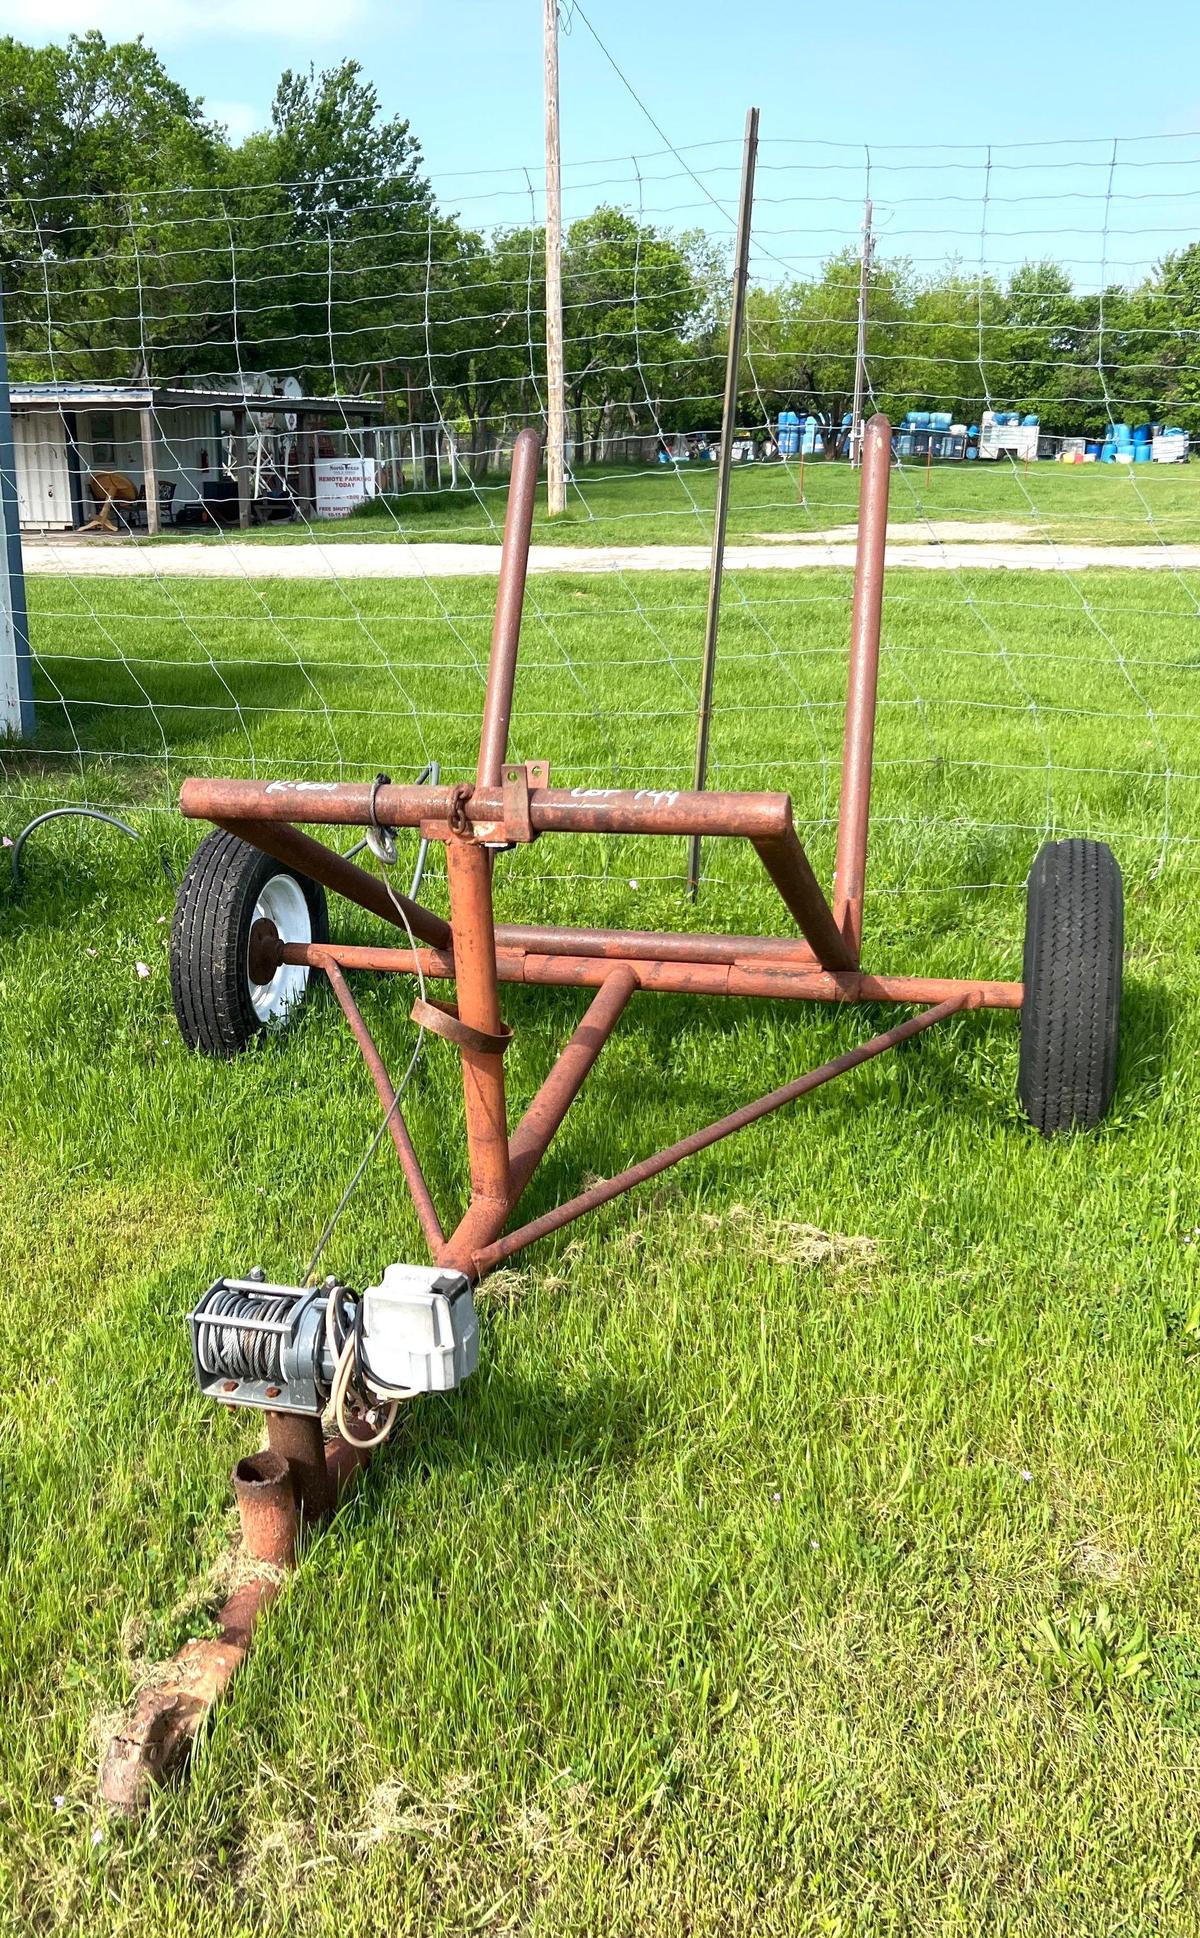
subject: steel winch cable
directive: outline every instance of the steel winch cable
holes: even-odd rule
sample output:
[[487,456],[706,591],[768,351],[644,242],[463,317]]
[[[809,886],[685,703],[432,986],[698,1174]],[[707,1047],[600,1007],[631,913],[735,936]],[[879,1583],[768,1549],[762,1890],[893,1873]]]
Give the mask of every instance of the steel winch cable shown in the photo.
[[[371,1160],[388,1130],[392,1118],[400,1106],[421,1058],[426,1031],[424,1025],[419,1025],[416,1040],[407,1066],[396,1088],[392,1102],[380,1121],[323,1230],[301,1281],[305,1286],[313,1282],[316,1269],[337,1226]],[[381,880],[406,933],[413,956],[415,974],[422,1003],[426,998],[426,986],[416,940],[402,901],[396,894],[386,872],[389,865],[373,845],[370,850],[379,864]],[[379,775],[372,790],[371,807],[374,818],[375,797],[379,786],[386,783],[388,777]]]
[[284,1334],[250,1328],[238,1329],[238,1320],[287,1324],[294,1310],[294,1298],[230,1289],[214,1295],[206,1306],[197,1334],[197,1355],[204,1370],[215,1376],[223,1375],[240,1380],[278,1382],[282,1380],[281,1358]]

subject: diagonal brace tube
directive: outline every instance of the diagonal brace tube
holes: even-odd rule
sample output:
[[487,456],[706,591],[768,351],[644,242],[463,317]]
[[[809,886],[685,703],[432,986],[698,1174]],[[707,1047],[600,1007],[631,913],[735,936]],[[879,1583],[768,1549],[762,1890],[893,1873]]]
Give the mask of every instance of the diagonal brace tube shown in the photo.
[[[452,947],[451,926],[441,917],[396,890],[390,893],[383,881],[286,822],[215,815],[215,824],[274,858],[290,866],[397,927],[403,928],[405,916],[413,934],[437,949]],[[391,895],[404,913],[398,914]]]
[[512,1203],[516,1202],[563,1121],[571,1105],[617,1023],[637,985],[636,974],[626,965],[616,965],[606,978],[511,1137],[510,1142],[510,1184]]
[[770,878],[824,969],[851,969],[857,966],[856,954],[837,924],[794,829],[790,827],[770,839],[754,839],[753,844]]
[[630,1189],[822,1085],[969,1006],[969,996],[962,993],[937,1004],[812,1071],[586,1191],[512,1233],[497,1239],[475,1253],[474,1266],[480,1276],[526,1247]]

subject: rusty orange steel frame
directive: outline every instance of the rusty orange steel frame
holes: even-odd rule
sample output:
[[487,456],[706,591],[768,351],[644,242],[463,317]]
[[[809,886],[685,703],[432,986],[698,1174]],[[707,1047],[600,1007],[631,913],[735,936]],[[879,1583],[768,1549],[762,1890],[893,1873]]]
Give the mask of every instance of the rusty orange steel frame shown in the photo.
[[[270,924],[255,923],[250,947],[256,981],[285,961],[323,972],[367,1061],[432,1259],[474,1279],[588,1211],[960,1010],[1021,1007],[1022,984],[870,974],[860,963],[890,459],[890,426],[876,416],[865,437],[835,884],[832,908],[821,891],[796,834],[787,794],[551,788],[545,763],[509,762],[506,753],[539,453],[537,434],[523,431],[515,446],[476,782],[452,787],[187,780],[181,792],[183,813],[211,821],[411,934],[404,947],[283,943]],[[916,1012],[886,1031],[513,1230],[508,1225],[530,1179],[633,994],[644,991],[916,1006]],[[205,1720],[246,1657],[254,1628],[295,1557],[298,1532],[326,1519],[368,1455],[364,1447],[338,1438],[326,1444],[317,1418],[267,1411],[267,1447],[234,1469],[245,1552],[260,1570],[219,1610],[216,1637],[192,1640],[136,1697],[105,1754],[101,1796],[125,1812],[143,1808],[153,1788],[184,1765]],[[774,937],[497,925],[493,916],[492,871],[495,850],[554,834],[597,833],[749,839],[800,933]],[[454,981],[457,1005],[417,999],[414,1018],[458,1048],[462,1061],[471,1195],[464,1215],[445,1233],[384,1064],[348,986],[346,971],[374,970],[415,976],[415,953],[426,981]],[[507,982],[585,987],[596,993],[521,1121],[508,1127],[500,987]],[[413,828],[445,843],[450,921],[408,898],[294,826],[298,819],[314,824]]]
[[[180,792],[183,814],[213,822],[398,927],[408,922],[415,947],[282,942],[269,925],[255,932],[256,975],[267,976],[282,962],[325,973],[370,1069],[432,1259],[476,1279],[535,1241],[660,1172],[962,1009],[1021,1007],[1022,984],[870,974],[860,964],[891,450],[890,425],[877,415],[865,431],[834,893],[829,905],[798,839],[788,794],[551,787],[545,763],[508,761],[507,748],[539,454],[536,432],[516,439],[475,785],[411,786],[189,779]],[[506,1229],[530,1179],[627,1004],[637,991],[923,1006],[892,1028],[513,1230]],[[750,840],[800,934],[776,937],[497,925],[493,910],[493,854],[498,849],[571,832]],[[418,958],[425,980],[454,982],[457,1004],[417,1000],[413,1017],[457,1047],[462,1061],[471,1198],[450,1232],[443,1229],[382,1059],[353,998],[344,971],[374,970],[412,976]],[[576,986],[596,991],[584,1015],[522,1119],[509,1130],[503,1062],[510,1035],[501,1017],[500,988],[507,983]],[[411,828],[445,844],[450,921],[397,892],[296,827],[294,823]]]

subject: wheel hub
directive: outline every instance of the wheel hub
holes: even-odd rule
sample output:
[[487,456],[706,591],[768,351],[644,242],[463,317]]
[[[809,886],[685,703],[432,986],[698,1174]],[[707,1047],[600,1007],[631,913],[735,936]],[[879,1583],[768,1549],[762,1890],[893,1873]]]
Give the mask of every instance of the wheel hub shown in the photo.
[[246,969],[251,1004],[260,1022],[267,1023],[282,1019],[303,994],[310,974],[306,966],[280,963],[280,942],[307,942],[312,940],[312,923],[302,886],[290,872],[272,876],[260,889],[254,907],[247,953]]
[[268,917],[259,917],[253,923],[250,933],[248,951],[248,971],[251,983],[259,986],[269,984],[280,966],[282,945],[278,930],[273,920]]

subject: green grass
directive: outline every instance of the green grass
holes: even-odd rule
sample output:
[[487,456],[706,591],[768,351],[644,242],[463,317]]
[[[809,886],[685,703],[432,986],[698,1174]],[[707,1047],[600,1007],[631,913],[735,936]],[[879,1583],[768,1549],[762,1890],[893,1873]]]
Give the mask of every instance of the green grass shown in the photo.
[[[1200,541],[1200,466],[1067,466],[1051,462],[1023,466],[1006,461],[934,465],[927,478],[923,464],[904,465],[892,477],[892,519],[898,524],[920,524],[924,519],[969,523],[1003,521],[1027,527],[1033,540],[1103,544]],[[565,517],[551,521],[539,492],[534,534],[537,543],[601,545],[708,544],[716,482],[714,466],[693,464],[678,469],[598,467],[579,471]],[[857,510],[857,479],[844,463],[809,462],[800,470],[799,462],[738,468],[733,475],[729,528],[730,540],[752,543],[761,534],[801,534],[854,524]],[[336,534],[358,540],[499,542],[508,479],[491,476],[479,485],[430,495],[410,494],[373,504],[340,525]],[[278,525],[253,534],[256,542],[293,543],[309,540],[311,527]],[[189,542],[222,544],[225,538],[212,534]]]
[[[0,1899],[19,1933],[617,1934],[1148,1933],[1197,1930],[1196,1772],[1200,1761],[1200,1589],[1197,1585],[1197,1018],[1195,604],[1181,582],[1092,573],[1080,579],[894,576],[889,587],[867,947],[872,967],[1019,974],[1022,878],[1043,830],[1110,832],[1127,875],[1129,953],[1118,1107],[1100,1136],[1043,1145],[1018,1117],[1014,1018],[962,1017],[542,1245],[485,1287],[482,1369],[459,1396],[420,1404],[336,1524],[312,1546],[204,1743],[190,1785],[161,1795],[140,1827],[105,1820],[94,1799],[97,1740],[149,1661],[205,1626],[231,1524],[227,1473],[256,1430],[194,1391],[183,1314],[215,1274],[259,1261],[281,1275],[301,1267],[375,1120],[374,1095],[331,1002],[314,999],[290,1035],[219,1069],[183,1053],[169,1009],[163,855],[178,874],[197,835],[164,808],[185,771],[409,773],[429,750],[468,772],[489,622],[480,585],[31,582],[43,704],[39,748],[4,754],[3,828],[54,798],[133,802],[143,842],[64,822],[34,836],[0,942],[0,1067],[9,1188],[3,1199],[0,1680]],[[513,740],[570,780],[676,780],[688,769],[703,585],[667,577],[533,582]],[[644,997],[634,1003],[529,1192],[530,1213],[872,1032],[881,1014]],[[727,600],[714,739],[718,779],[791,787],[820,873],[830,869],[848,589],[844,576],[774,574]],[[680,897],[681,844],[546,841],[500,864],[497,901],[506,917],[782,926],[751,856],[713,845],[699,908]],[[378,1159],[341,1229],[332,1264],[360,1283],[392,1257],[420,1257],[416,1224],[389,1158]],[[408,1115],[440,1203],[461,1202],[461,1105],[452,1054],[430,1042]],[[520,1109],[582,1006],[573,993],[507,990],[510,1091]],[[406,990],[363,980],[363,1007],[394,1069],[410,1044]],[[371,935],[372,921],[339,908],[338,933]]]

